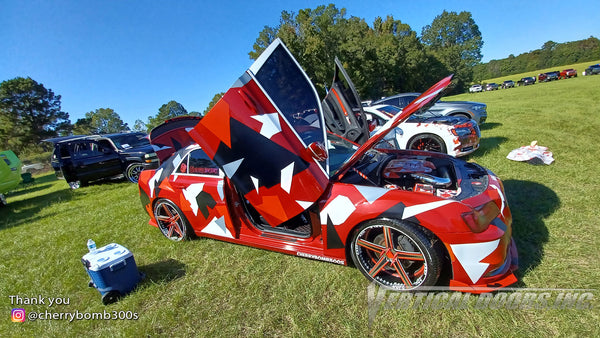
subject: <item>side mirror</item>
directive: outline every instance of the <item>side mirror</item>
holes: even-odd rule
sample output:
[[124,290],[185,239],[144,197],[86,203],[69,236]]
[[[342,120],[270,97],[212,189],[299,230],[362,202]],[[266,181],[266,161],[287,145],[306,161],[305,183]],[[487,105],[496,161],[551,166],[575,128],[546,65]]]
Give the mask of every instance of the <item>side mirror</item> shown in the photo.
[[324,161],[328,158],[327,151],[324,145],[320,142],[313,142],[308,145],[308,146],[303,152],[303,156],[301,156],[307,160],[314,159],[318,161]]

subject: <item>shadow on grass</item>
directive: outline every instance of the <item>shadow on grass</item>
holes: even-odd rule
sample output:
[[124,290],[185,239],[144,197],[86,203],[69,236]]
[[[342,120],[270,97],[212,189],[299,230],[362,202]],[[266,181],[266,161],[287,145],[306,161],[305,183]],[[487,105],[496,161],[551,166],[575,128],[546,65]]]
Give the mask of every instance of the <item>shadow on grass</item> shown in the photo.
[[[0,209],[0,230],[6,229],[18,226],[41,219],[42,218],[36,215],[43,209],[47,207],[51,204],[63,201],[70,201],[73,197],[73,193],[69,190],[60,190],[51,193],[23,200],[8,203],[8,204]],[[53,217],[57,214],[53,213],[44,216],[44,218]]]
[[502,123],[491,122],[487,122],[479,126],[481,131],[490,130],[499,127],[503,125]]
[[[516,242],[519,258],[519,268],[515,274],[520,280],[530,271],[540,264],[544,255],[544,246],[549,238],[549,234],[545,224],[544,220],[555,212],[560,207],[560,200],[554,191],[543,185],[535,182],[515,180],[508,180],[503,182],[512,214],[513,218],[512,228],[513,230],[513,238]],[[521,280],[518,285],[525,286]]]
[[186,272],[185,268],[185,264],[173,259],[169,259],[167,260],[142,266],[138,269],[146,275],[145,280],[150,281],[154,283],[167,283],[185,276]]
[[467,156],[470,158],[478,158],[484,156],[490,152],[499,148],[502,143],[506,142],[509,139],[505,137],[488,137],[480,139],[480,145],[479,149]]

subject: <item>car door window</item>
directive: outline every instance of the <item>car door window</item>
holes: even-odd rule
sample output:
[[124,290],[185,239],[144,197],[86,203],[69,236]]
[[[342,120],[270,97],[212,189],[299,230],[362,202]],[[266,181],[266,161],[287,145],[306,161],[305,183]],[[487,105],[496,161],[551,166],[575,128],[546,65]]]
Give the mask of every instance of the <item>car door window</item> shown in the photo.
[[206,154],[202,149],[198,149],[191,152],[181,163],[178,168],[176,172],[182,174],[205,175],[220,176],[220,171],[218,167]]
[[303,141],[305,145],[315,142],[325,143],[325,136],[321,124],[321,117],[319,113],[319,102],[315,94],[312,90],[312,86],[304,75],[302,71],[285,50],[283,46],[279,45],[256,73],[256,78],[267,94],[275,104]]

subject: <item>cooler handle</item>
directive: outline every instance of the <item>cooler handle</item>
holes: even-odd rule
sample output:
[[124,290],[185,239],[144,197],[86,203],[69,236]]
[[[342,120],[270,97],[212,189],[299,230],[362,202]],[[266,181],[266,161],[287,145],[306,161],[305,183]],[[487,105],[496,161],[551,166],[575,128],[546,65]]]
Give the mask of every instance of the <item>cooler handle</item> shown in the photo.
[[110,265],[110,271],[116,271],[125,267],[127,263],[126,264],[126,260],[123,260],[123,261],[116,263],[112,265]]

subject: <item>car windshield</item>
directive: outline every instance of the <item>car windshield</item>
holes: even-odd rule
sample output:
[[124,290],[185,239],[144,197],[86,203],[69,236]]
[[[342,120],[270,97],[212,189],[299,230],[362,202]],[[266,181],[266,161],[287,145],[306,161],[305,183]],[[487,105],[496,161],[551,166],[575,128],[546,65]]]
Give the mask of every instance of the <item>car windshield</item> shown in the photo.
[[123,150],[142,146],[150,144],[145,134],[139,133],[135,133],[133,134],[126,134],[114,135],[108,136],[113,142],[118,149]]
[[338,170],[346,160],[347,160],[355,153],[358,148],[358,146],[351,142],[335,134],[327,133],[327,138],[329,161],[329,173],[330,177],[337,173]]

